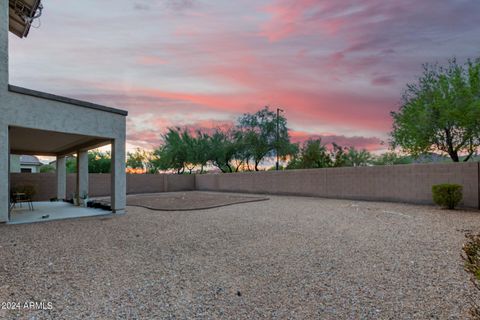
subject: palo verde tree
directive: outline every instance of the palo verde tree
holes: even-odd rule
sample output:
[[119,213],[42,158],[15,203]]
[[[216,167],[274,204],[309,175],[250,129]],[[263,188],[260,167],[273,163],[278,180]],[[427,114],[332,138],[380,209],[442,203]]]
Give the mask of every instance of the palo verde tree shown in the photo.
[[217,130],[208,138],[208,144],[209,148],[208,157],[212,164],[223,172],[235,172],[234,163],[235,157],[237,153],[237,146],[235,141],[233,138],[233,132],[229,131],[225,132]]
[[287,125],[287,121],[285,117],[279,114],[278,123],[279,129],[277,138],[277,117],[276,113],[270,110],[268,106],[252,114],[245,114],[238,119],[237,131],[242,132],[242,140],[244,144],[248,149],[244,150],[251,158],[254,162],[254,167],[257,172],[259,169],[259,164],[267,157],[275,155],[275,151],[278,151],[280,157],[284,158],[294,150],[291,145]]
[[449,155],[454,162],[458,162],[461,154],[465,154],[464,161],[468,161],[477,150],[480,145],[480,58],[473,61],[469,60],[463,65],[458,63],[455,59],[450,59],[447,67],[425,64],[423,74],[416,83],[408,84],[402,98],[402,104],[399,111],[391,113],[394,120],[390,143],[393,148],[399,147],[404,151],[415,156],[429,152],[441,151]]

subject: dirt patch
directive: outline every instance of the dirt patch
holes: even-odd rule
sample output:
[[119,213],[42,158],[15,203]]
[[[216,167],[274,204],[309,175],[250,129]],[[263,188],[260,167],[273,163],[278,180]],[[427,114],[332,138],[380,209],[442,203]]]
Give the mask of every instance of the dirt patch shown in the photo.
[[[153,210],[164,211],[185,211],[211,209],[230,205],[268,200],[268,198],[259,196],[251,196],[225,193],[203,192],[189,191],[191,192],[176,192],[134,195],[127,195],[127,206],[133,206],[142,207]],[[110,198],[103,198],[98,200],[102,203],[108,205],[110,204]]]

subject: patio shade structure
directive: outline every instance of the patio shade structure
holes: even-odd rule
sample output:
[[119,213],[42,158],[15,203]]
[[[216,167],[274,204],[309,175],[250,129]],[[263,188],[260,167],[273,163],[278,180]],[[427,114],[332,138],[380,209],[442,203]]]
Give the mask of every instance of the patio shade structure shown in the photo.
[[[25,37],[30,24],[19,25],[18,16],[12,14],[12,6],[21,7],[21,0],[0,0],[0,160],[0,222],[8,222],[9,218],[8,211],[10,198],[9,173],[9,164],[10,154],[45,155],[57,157],[57,194],[59,199],[66,199],[66,155],[77,154],[78,163],[77,184],[77,194],[81,195],[88,192],[88,150],[110,144],[112,148],[111,196],[112,212],[123,213],[125,209],[126,193],[125,159],[126,111],[10,85],[8,75],[8,34],[9,30],[19,37]],[[41,2],[37,1],[22,1],[25,5],[25,17],[32,18]]]

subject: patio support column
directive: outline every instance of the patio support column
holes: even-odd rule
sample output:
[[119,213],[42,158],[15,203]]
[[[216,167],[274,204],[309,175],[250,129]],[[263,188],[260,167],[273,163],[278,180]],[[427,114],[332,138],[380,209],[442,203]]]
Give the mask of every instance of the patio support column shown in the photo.
[[57,199],[60,200],[65,200],[66,198],[66,184],[67,180],[66,169],[66,157],[64,156],[57,156],[56,163],[57,188]]
[[9,136],[8,127],[0,122],[0,222],[7,222],[9,217],[8,215],[10,198],[9,195],[10,194],[9,187],[9,159],[10,155],[9,144]]
[[77,154],[77,197],[81,199],[84,195],[88,195],[89,189],[89,184],[88,180],[89,176],[88,169],[88,151],[79,151]]
[[126,201],[126,183],[125,160],[125,138],[119,139],[112,139],[111,150],[111,204],[112,212],[119,214],[125,213]]

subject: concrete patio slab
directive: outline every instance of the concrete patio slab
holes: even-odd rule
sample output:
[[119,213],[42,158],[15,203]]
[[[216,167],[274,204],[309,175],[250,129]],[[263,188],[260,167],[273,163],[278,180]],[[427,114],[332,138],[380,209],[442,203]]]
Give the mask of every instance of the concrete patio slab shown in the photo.
[[18,205],[11,211],[11,219],[7,224],[18,224],[50,221],[85,217],[105,215],[111,214],[111,212],[99,209],[80,207],[74,206],[67,202],[33,202],[34,211],[30,211],[27,204],[25,202],[21,207]]

